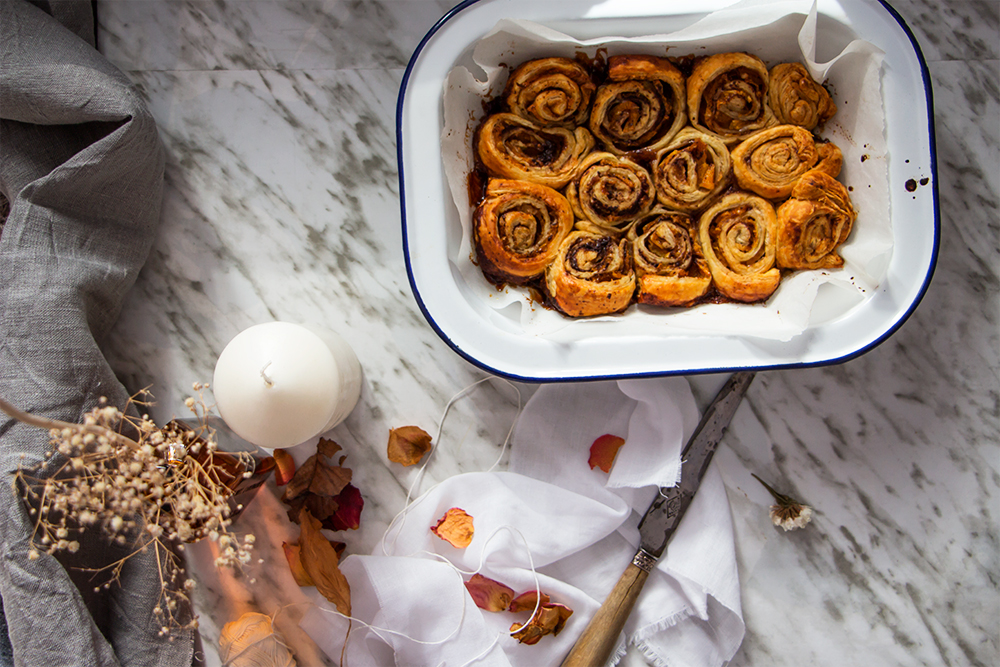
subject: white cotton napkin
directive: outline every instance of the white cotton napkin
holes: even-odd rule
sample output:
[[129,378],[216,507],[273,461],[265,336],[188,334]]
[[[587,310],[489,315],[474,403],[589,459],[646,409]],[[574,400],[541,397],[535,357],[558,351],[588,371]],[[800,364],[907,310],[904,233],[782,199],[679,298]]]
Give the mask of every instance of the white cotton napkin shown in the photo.
[[[559,665],[634,555],[638,541],[637,522],[660,485],[673,485],[679,476],[681,447],[698,422],[698,411],[686,379],[670,378],[543,386],[527,404],[516,429],[509,472],[460,474],[444,481],[413,502],[372,556],[348,556],[341,566],[351,585],[354,622],[344,657],[349,665]],[[716,667],[733,657],[744,635],[731,515],[722,478],[712,466],[661,562],[650,576],[625,629],[612,663],[622,658],[628,642],[636,645],[655,666]],[[520,593],[537,588],[574,611],[561,634],[544,636],[536,645],[522,645],[508,635],[512,622],[526,622],[529,613],[489,612],[478,609],[462,584],[474,571],[501,582]],[[324,651],[339,660],[348,622],[316,609],[305,616],[301,625]],[[467,549],[456,549],[428,530],[451,507],[460,507],[474,518],[475,536]],[[626,438],[609,474],[588,464],[590,444],[605,432]]]

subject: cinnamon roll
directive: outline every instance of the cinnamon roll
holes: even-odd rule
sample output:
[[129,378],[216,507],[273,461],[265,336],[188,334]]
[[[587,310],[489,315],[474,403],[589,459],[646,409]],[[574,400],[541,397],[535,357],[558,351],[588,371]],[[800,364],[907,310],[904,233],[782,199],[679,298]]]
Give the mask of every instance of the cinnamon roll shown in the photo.
[[510,76],[504,94],[508,110],[542,127],[557,126],[570,128],[585,125],[589,114],[590,104],[596,88],[586,69],[578,63],[567,58],[552,57],[528,61],[518,66]]
[[763,62],[757,57],[744,53],[723,53],[713,55],[697,61],[687,82],[687,104],[692,126],[700,130],[717,134],[729,145],[735,144],[750,134],[776,123],[768,102],[768,71]]
[[773,206],[765,199],[744,192],[736,192],[725,196],[702,214],[699,220],[699,239],[715,285],[721,294],[737,301],[754,302],[766,299],[777,289],[780,279],[780,272],[775,266],[777,220]]
[[[809,171],[820,166],[821,152],[810,131],[794,125],[780,125],[755,133],[732,150],[733,170],[739,186],[769,199],[783,199],[789,196],[796,181]],[[832,144],[822,144],[826,159],[821,169],[826,170],[836,169],[839,174],[841,160],[834,155],[834,151],[839,154],[839,150]]]
[[819,170],[834,178],[838,177],[841,171],[843,163],[843,154],[837,145],[829,141],[817,143],[817,149],[819,157],[814,169]]
[[566,194],[579,221],[578,227],[589,228],[593,231],[617,234],[622,233],[631,221],[649,211],[654,201],[655,191],[651,176],[647,170],[633,161],[604,152],[594,152],[584,159],[578,176],[568,184]]
[[806,68],[801,63],[782,63],[773,67],[769,73],[768,101],[773,113],[779,123],[796,125],[812,131],[827,121],[836,113],[836,106],[827,90],[821,85],[813,80]]
[[814,170],[804,175],[793,188],[791,198],[779,206],[777,213],[778,230],[776,259],[778,267],[792,269],[812,269],[841,268],[845,261],[835,250],[846,241],[857,215],[853,208],[846,186],[822,171]]
[[658,201],[665,206],[681,211],[694,212],[704,208],[728,186],[732,173],[730,153],[724,142],[718,137],[689,127],[681,130],[668,145],[660,151],[652,168],[652,174]]
[[586,128],[569,129],[557,127],[541,128],[513,113],[498,113],[488,117],[479,127],[476,136],[476,149],[480,160],[490,175],[505,178],[530,181],[555,188],[562,188],[577,174],[582,160],[594,147],[594,138]]
[[630,305],[635,289],[635,278],[626,239],[616,240],[610,236],[575,230],[564,239],[553,262],[545,270],[545,288],[552,305],[564,314],[573,317],[583,317],[616,313],[624,310]]
[[598,88],[590,116],[589,128],[607,150],[618,155],[639,149],[656,150],[667,144],[686,122],[684,76],[676,67],[664,58],[638,55],[610,56],[607,81]]
[[473,238],[479,266],[485,275],[495,283],[523,284],[541,275],[564,239],[572,229],[574,219],[570,204],[563,195],[549,187],[524,181],[491,178],[487,186],[485,198],[475,210],[473,218]]
[[637,278],[639,303],[660,306],[689,306],[705,295],[711,285],[711,274],[701,249],[696,224],[689,215],[658,206],[635,222],[629,229],[627,237],[631,245],[632,257]]

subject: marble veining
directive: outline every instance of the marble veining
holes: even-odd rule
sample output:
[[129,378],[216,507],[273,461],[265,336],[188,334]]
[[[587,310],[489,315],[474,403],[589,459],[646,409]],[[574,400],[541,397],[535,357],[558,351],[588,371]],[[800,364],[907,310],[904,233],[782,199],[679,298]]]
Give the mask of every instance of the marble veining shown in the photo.
[[[193,381],[210,380],[217,356],[234,334],[255,323],[277,319],[306,322],[336,330],[355,348],[365,372],[361,401],[353,414],[331,434],[343,447],[366,502],[360,530],[343,537],[352,553],[370,553],[403,503],[418,472],[386,464],[384,450],[389,428],[414,423],[434,433],[448,400],[485,375],[451,351],[425,322],[410,290],[403,259],[395,149],[395,103],[404,67],[422,36],[453,4],[445,0],[162,0],[98,0],[100,49],[140,87],[157,119],[167,155],[166,187],[160,234],[113,334],[103,343],[113,367],[131,390],[151,385],[160,402],[151,411],[160,421],[179,413]],[[898,0],[892,3],[912,28],[928,63],[934,95],[942,237],[935,276],[919,308],[890,339],[861,357],[834,367],[759,373],[717,459],[727,484],[736,524],[747,634],[733,665],[993,665],[1000,659],[1000,534],[1000,325],[1000,218],[1000,1]],[[290,583],[280,544],[296,536],[270,486],[242,519],[244,529],[265,535],[255,584],[215,576],[204,544],[192,549],[206,664],[218,664],[215,648],[219,628],[249,603],[277,615],[305,665],[337,663],[318,652],[296,623],[312,598]],[[518,407],[535,388],[496,380],[478,386],[453,405],[421,489],[459,472],[488,469],[495,462]],[[785,534],[767,524],[768,496],[749,471],[817,508],[809,529]],[[691,378],[702,399],[720,378]],[[644,665],[640,655],[628,655],[625,665]]]

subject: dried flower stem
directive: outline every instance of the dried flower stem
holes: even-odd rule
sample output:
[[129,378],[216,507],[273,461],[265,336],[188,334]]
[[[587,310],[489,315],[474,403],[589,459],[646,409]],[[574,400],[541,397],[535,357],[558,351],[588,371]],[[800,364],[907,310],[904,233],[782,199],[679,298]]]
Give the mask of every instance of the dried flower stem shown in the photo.
[[0,410],[12,418],[26,424],[49,430],[71,429],[76,432],[98,436],[103,436],[126,445],[137,450],[139,444],[125,435],[99,424],[78,424],[36,416],[18,409],[4,399],[0,397]]

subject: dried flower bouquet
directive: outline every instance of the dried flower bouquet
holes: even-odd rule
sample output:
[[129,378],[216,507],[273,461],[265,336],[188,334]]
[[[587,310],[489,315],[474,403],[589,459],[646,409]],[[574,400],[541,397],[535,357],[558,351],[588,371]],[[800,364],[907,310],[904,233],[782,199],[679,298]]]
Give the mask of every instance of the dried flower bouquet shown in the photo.
[[270,458],[259,463],[249,454],[218,451],[215,433],[206,423],[208,410],[201,393],[208,385],[194,383],[198,398],[190,397],[185,402],[197,418],[197,429],[175,420],[160,428],[147,414],[137,418],[131,414],[148,403],[149,393],[143,390],[123,411],[102,401],[77,424],[52,420],[24,413],[0,398],[0,409],[16,420],[50,430],[50,447],[42,462],[16,470],[15,485],[35,523],[29,559],[79,550],[84,531],[100,531],[110,543],[125,548],[126,555],[93,571],[111,574],[95,591],[115,584],[126,562],[138,553],[154,550],[160,582],[160,597],[154,611],[161,636],[169,636],[172,630],[197,627],[197,618],[191,613],[190,594],[196,582],[186,576],[182,555],[184,544],[207,538],[220,544],[216,566],[241,568],[250,562],[255,538],[251,533],[240,538],[231,531],[232,518],[242,509],[237,497],[248,479],[274,465]]

